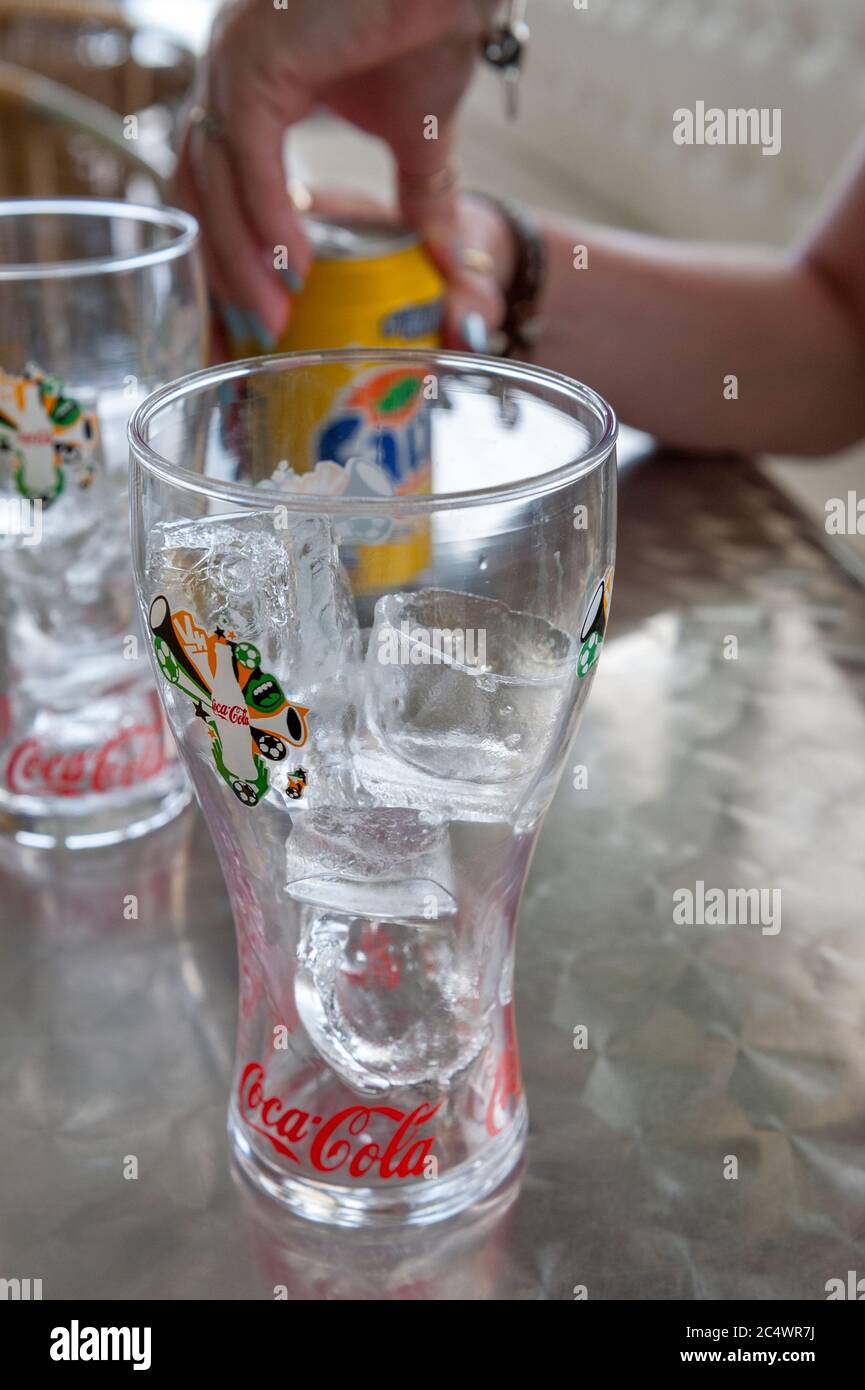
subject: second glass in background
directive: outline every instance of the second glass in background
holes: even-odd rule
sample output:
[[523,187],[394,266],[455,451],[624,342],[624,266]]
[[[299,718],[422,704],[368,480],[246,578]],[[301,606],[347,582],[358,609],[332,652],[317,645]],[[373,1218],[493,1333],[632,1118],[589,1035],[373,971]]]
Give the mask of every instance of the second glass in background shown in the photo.
[[205,352],[206,302],[195,220],[182,212],[106,201],[57,199],[0,201],[0,581],[4,596],[0,635],[0,830],[25,844],[79,847],[129,838],[169,820],[189,799],[185,780],[164,727],[135,613],[129,563],[126,424],[135,405],[157,386],[202,364]]

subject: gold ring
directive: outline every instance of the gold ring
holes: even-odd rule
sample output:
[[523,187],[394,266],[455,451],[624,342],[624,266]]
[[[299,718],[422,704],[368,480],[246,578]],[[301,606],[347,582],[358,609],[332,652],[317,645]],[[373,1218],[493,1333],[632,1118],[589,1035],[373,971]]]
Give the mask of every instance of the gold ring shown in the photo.
[[459,258],[461,265],[465,268],[484,275],[492,275],[495,268],[493,257],[487,252],[479,248],[467,247],[461,251]]

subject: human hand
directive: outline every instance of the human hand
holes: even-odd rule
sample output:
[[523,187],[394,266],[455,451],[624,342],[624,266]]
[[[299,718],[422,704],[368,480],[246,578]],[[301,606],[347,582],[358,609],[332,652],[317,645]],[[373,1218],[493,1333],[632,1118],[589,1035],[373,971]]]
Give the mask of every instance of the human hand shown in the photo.
[[[458,210],[452,167],[455,113],[471,75],[494,0],[355,0],[294,0],[288,9],[276,9],[272,0],[234,0],[218,17],[196,90],[195,115],[183,134],[174,188],[175,199],[199,218],[208,279],[228,326],[250,328],[264,350],[272,346],[288,324],[291,292],[298,292],[310,266],[310,252],[287,188],[283,152],[285,131],[320,104],[388,143],[395,158],[398,207],[404,220],[420,229],[445,273],[455,271]],[[275,248],[285,247],[286,270],[275,271]],[[437,121],[436,139],[425,138],[430,115]]]
[[[445,307],[442,328],[442,340],[445,347],[471,350],[482,353],[488,351],[491,338],[502,323],[505,310],[505,291],[513,276],[515,251],[512,232],[494,204],[467,194],[460,194],[455,201],[453,228],[453,254],[442,268],[446,281]],[[379,200],[357,192],[334,189],[318,189],[311,192],[311,213],[334,218],[400,222],[400,213]]]

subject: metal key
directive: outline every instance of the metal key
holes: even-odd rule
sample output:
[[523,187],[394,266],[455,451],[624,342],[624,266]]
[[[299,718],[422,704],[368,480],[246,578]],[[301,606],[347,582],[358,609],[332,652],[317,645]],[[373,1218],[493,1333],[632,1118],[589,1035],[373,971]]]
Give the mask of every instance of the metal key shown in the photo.
[[509,0],[508,16],[505,22],[492,30],[484,44],[484,59],[501,72],[505,83],[505,107],[508,118],[512,119],[516,116],[518,108],[518,91],[522,63],[530,34],[529,27],[525,20],[526,0]]

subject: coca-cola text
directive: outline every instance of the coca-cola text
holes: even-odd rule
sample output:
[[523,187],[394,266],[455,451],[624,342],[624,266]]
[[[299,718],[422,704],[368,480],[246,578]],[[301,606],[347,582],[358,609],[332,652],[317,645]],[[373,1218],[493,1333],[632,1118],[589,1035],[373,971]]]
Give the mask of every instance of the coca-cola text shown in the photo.
[[[290,1107],[278,1096],[264,1093],[265,1073],[261,1063],[251,1062],[244,1068],[239,1085],[240,1113],[249,1128],[266,1138],[277,1152],[299,1164],[303,1161],[292,1146],[306,1145],[306,1161],[320,1173],[341,1171],[354,1179],[372,1174],[385,1179],[424,1176],[424,1165],[435,1143],[435,1135],[418,1136],[418,1130],[433,1118],[440,1106],[422,1103],[409,1113],[387,1106],[351,1105],[327,1117]],[[371,1124],[383,1120],[389,1123],[390,1133],[384,1145],[371,1139],[358,1146],[357,1137],[365,1133]]]
[[24,740],[11,751],[6,764],[6,784],[11,791],[20,794],[74,797],[92,793],[104,794],[149,780],[164,771],[168,758],[161,719],[150,725],[138,725],[118,732],[101,747],[71,751],[55,751],[35,737]]
[[228,706],[227,704],[213,700],[212,707],[214,714],[232,724],[248,726],[249,722],[248,712],[244,707],[237,705]]

